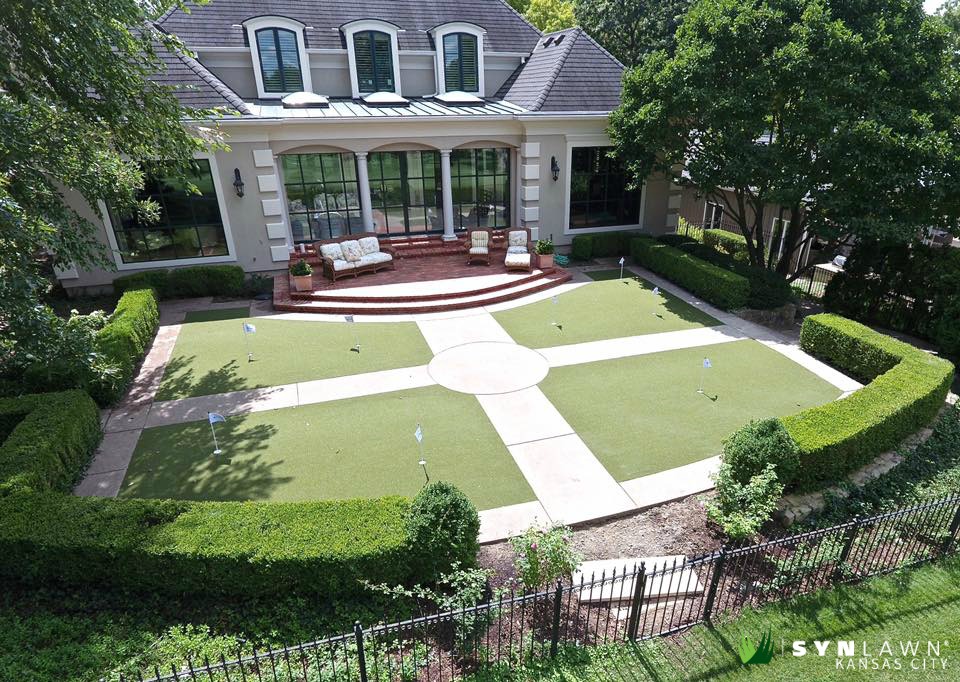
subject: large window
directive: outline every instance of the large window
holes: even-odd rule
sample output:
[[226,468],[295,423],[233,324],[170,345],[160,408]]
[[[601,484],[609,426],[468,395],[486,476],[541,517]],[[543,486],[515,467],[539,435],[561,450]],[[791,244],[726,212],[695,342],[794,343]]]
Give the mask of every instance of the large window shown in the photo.
[[502,148],[454,150],[451,159],[452,191],[453,196],[455,229],[465,229],[473,227],[503,228],[511,226],[510,205],[510,154],[508,149]]
[[443,38],[443,51],[445,90],[450,91],[479,92],[477,36],[464,33],[446,34]]
[[359,93],[369,93],[385,91],[390,92],[395,91],[392,48],[392,40],[390,35],[384,32],[371,30],[353,33],[353,41]]
[[259,56],[264,91],[270,93],[290,93],[304,90],[297,35],[292,30],[273,28],[266,28],[255,31]]
[[370,154],[368,163],[374,221],[377,232],[393,234],[418,233],[443,230],[440,186],[439,153],[431,151],[409,151],[405,152],[378,152]]
[[[186,181],[159,164],[146,169],[145,187],[138,198],[142,200],[149,199],[159,205],[159,220],[154,222],[143,220],[133,215],[119,215],[111,210],[111,219],[119,252],[123,263],[132,263],[188,259],[229,255],[225,233],[209,160],[195,160]],[[199,195],[190,190],[191,184],[198,190]]]
[[640,199],[639,192],[627,189],[629,177],[622,163],[608,155],[610,147],[575,147],[572,151],[570,206],[570,229],[577,229],[638,224]]
[[292,233],[295,242],[310,242],[363,231],[355,157],[349,153],[325,153],[319,154],[281,155],[283,178]]

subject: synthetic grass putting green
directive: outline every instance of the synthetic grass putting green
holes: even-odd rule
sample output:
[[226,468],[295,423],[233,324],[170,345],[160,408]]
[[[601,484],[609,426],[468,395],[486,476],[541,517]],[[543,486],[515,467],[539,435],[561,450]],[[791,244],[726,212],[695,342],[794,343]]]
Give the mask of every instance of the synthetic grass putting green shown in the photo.
[[551,299],[493,314],[495,318],[519,344],[532,348],[543,348],[561,345],[718,325],[720,322],[693,306],[665,292],[654,294],[652,284],[628,272],[620,279],[620,270],[605,270],[585,273],[596,281],[557,296],[555,304]]
[[[840,391],[799,365],[755,340],[743,340],[702,347],[554,368],[539,386],[616,480],[623,481],[673,468],[719,454],[722,440],[751,419],[785,415],[838,398]],[[704,356],[711,360],[712,368],[703,370]],[[697,393],[702,374],[704,394]]]
[[[157,395],[156,400],[166,400],[287,384],[297,382],[427,364],[434,357],[414,322],[358,323],[279,320],[247,317],[248,308],[190,312],[183,325]],[[242,330],[242,322],[250,322],[256,326],[255,334],[245,335]],[[248,350],[252,353],[253,361],[248,363]],[[353,349],[359,340],[360,353]]]
[[210,426],[204,421],[143,430],[119,496],[205,500],[257,500],[290,501],[372,497],[394,494],[414,496],[425,482],[415,431],[418,422],[423,428],[423,451],[430,480],[447,480],[462,489],[481,510],[535,500],[534,494],[475,398],[439,387],[428,387],[278,410],[232,416],[216,427],[222,454],[215,458]]

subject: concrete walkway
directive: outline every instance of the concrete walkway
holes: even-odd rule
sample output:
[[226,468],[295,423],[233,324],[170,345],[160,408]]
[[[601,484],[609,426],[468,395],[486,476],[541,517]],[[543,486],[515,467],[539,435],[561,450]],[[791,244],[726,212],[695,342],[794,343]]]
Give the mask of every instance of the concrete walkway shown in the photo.
[[[573,524],[626,513],[711,489],[719,456],[621,483],[613,478],[538,386],[550,368],[724,343],[753,338],[791,359],[847,394],[861,385],[803,352],[785,336],[712,307],[653,274],[635,266],[627,269],[721,321],[721,326],[626,337],[532,350],[517,344],[490,313],[549,298],[591,282],[583,271],[609,268],[603,265],[578,271],[574,281],[554,289],[486,309],[404,316],[415,322],[435,356],[431,364],[162,402],[153,401],[180,330],[186,311],[238,306],[235,302],[212,304],[209,300],[184,301],[163,305],[161,328],[125,401],[104,415],[105,437],[84,479],[74,491],[79,495],[117,496],[142,429],[205,420],[209,411],[230,416],[438,385],[474,395],[538,499],[534,501],[480,512],[482,543],[508,538],[532,525]],[[252,306],[251,315],[316,322],[325,316],[292,313],[271,315],[268,302]],[[356,322],[383,321],[381,317],[356,315]]]

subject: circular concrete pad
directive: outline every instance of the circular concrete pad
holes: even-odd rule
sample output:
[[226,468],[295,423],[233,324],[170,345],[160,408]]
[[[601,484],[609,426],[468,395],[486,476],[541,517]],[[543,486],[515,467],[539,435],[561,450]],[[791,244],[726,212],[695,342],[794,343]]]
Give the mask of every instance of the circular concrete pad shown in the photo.
[[479,395],[486,395],[513,392],[536,385],[545,378],[549,370],[548,362],[542,355],[533,350],[516,344],[503,342],[476,342],[453,347],[443,351],[434,357],[428,366],[428,373],[439,385],[458,392]]

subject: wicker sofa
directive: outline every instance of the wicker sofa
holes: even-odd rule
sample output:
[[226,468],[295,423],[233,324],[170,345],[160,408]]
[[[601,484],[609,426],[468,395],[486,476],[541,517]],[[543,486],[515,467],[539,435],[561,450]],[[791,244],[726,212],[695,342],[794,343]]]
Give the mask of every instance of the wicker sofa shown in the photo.
[[394,248],[382,243],[376,233],[361,233],[363,234],[345,235],[332,239],[315,242],[314,247],[321,261],[323,275],[333,281],[346,276],[356,277],[363,272],[375,272],[387,269],[395,269],[396,254]]

